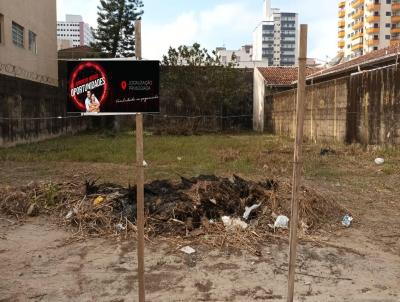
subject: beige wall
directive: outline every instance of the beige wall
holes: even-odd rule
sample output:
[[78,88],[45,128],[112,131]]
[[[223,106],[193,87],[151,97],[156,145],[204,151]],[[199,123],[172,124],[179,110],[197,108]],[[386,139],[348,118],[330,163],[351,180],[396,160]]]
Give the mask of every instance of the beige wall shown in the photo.
[[[0,0],[0,12],[4,17],[4,37],[0,47],[0,73],[10,76],[15,76],[55,86],[58,86],[57,39],[56,0]],[[24,49],[14,45],[12,39],[12,23],[13,21],[24,27]],[[29,30],[37,34],[37,54],[29,50]]]

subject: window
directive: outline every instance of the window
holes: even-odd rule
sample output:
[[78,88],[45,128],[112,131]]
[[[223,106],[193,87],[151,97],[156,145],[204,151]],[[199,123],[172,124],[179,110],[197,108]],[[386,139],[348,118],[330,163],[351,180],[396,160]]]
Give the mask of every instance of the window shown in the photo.
[[391,26],[391,24],[390,23],[386,23],[385,26],[386,28],[390,28]]
[[388,4],[391,4],[391,0],[386,0],[387,5]]
[[36,54],[37,52],[37,36],[34,32],[30,31],[29,32],[29,50]]
[[12,22],[12,35],[13,43],[17,46],[23,48],[24,46],[24,28],[18,24],[14,22]]
[[374,52],[375,51],[378,50],[378,47],[373,47]]
[[385,35],[385,39],[388,40],[392,39],[391,38],[391,36],[389,35]]
[[387,13],[386,11],[386,16],[391,16],[391,12],[389,10]]

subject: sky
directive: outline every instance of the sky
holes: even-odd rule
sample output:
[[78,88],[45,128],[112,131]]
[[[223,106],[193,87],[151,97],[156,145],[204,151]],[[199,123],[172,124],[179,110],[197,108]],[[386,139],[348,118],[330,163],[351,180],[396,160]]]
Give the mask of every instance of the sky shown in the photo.
[[[163,54],[167,53],[169,46],[176,47],[180,45],[191,45],[196,42],[200,43],[202,47],[212,50],[219,46],[224,46],[230,49],[238,49],[243,45],[252,43],[252,32],[262,19],[262,8],[263,0],[144,0],[144,12],[142,24],[142,41],[143,57],[147,59],[161,59]],[[272,6],[287,12],[295,12],[299,14],[300,23],[305,23],[309,25],[309,36],[308,57],[324,61],[335,56],[337,52],[337,22],[338,0],[272,0]],[[100,0],[57,0],[58,21],[65,20],[65,14],[79,14],[83,16],[85,22],[96,28],[97,6]]]

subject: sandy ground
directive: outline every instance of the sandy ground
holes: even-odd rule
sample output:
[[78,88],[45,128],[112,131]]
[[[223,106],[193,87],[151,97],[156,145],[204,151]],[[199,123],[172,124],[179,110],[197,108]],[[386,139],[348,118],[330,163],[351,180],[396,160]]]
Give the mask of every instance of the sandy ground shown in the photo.
[[[122,242],[99,239],[92,239],[79,243],[65,244],[70,235],[42,217],[33,219],[24,224],[14,224],[6,218],[1,218],[0,241],[0,301],[137,301],[137,279],[135,242],[128,241]],[[263,248],[261,257],[253,256],[246,252],[222,250],[209,250],[203,247],[193,246],[197,250],[194,255],[189,256],[175,250],[164,242],[147,243],[146,256],[146,287],[147,301],[284,301],[286,292],[287,258],[288,245],[284,242],[268,243]],[[400,301],[400,256],[390,251],[386,251],[378,244],[372,242],[356,229],[343,230],[341,238],[334,243],[339,246],[351,247],[355,252],[327,246],[319,247],[308,243],[299,246],[298,271],[296,282],[296,301]]]
[[[400,179],[398,174],[383,176],[370,168],[368,176],[353,177],[341,176],[341,180],[308,179],[307,184],[334,198],[353,213],[355,220],[350,229],[342,229],[334,234],[327,233],[320,238],[327,244],[301,243],[299,247],[298,268],[296,282],[296,301],[358,301],[362,302],[375,301],[400,301]],[[79,243],[67,243],[71,233],[50,221],[44,216],[31,219],[21,224],[8,217],[0,216],[0,301],[137,301],[137,279],[135,242],[91,238]],[[190,257],[179,251],[177,246],[171,246],[161,241],[147,242],[146,259],[146,301],[286,301],[288,247],[285,241],[266,242],[262,249],[262,257],[256,257],[246,251],[214,250],[195,245],[196,253]],[[82,169],[79,164],[65,163],[53,167],[35,164],[5,162],[0,165],[0,185],[27,183],[31,179],[55,181],[73,177],[78,179],[95,174],[111,175],[110,171],[117,168],[121,171],[116,180],[126,184],[127,178],[124,173],[132,173],[127,166],[103,165],[101,172],[95,164]]]

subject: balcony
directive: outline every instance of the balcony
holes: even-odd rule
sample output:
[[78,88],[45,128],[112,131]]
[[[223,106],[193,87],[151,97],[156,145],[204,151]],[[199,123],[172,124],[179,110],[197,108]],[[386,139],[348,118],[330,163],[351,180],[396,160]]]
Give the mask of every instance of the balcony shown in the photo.
[[378,46],[379,44],[379,40],[371,39],[367,41],[367,45],[370,46]]
[[345,26],[345,21],[344,20],[340,20],[338,23],[338,27],[340,28],[344,28]]
[[340,1],[339,4],[339,8],[344,8],[346,4],[346,2],[344,1]]
[[379,4],[371,3],[373,4],[368,4],[367,6],[367,10],[371,12],[378,11],[380,10],[381,5]]
[[392,3],[392,11],[400,11],[400,2],[398,3]]
[[362,21],[358,21],[360,22],[356,22],[352,27],[353,30],[357,30],[363,27],[364,22]]
[[400,46],[400,37],[398,38],[392,38],[390,42],[390,46]]
[[364,4],[364,0],[356,0],[351,3],[352,8],[354,8],[354,9]]
[[363,37],[363,33],[361,32],[358,33],[352,36],[352,40],[354,40],[358,38],[362,38]]
[[391,18],[391,22],[394,23],[400,23],[400,15],[396,16],[392,16]]
[[340,10],[338,13],[338,17],[340,18],[344,18],[345,16],[346,11],[344,10]]
[[338,47],[341,49],[344,48],[345,44],[345,41],[344,40],[340,40],[338,43]]
[[359,44],[357,44],[352,46],[352,51],[356,51],[363,48],[363,44],[361,43]]
[[364,11],[362,10],[358,10],[357,12],[352,15],[353,20],[354,19],[357,19],[363,16],[364,15]]
[[372,28],[367,28],[366,31],[366,33],[370,35],[375,34],[379,34],[380,30],[380,28],[370,27]]
[[391,30],[391,34],[400,34],[400,27],[398,28],[392,28]]
[[343,31],[339,31],[338,34],[338,38],[344,38],[345,36],[345,31],[341,30]]
[[372,23],[379,22],[380,20],[380,16],[368,16],[366,19],[368,23]]

